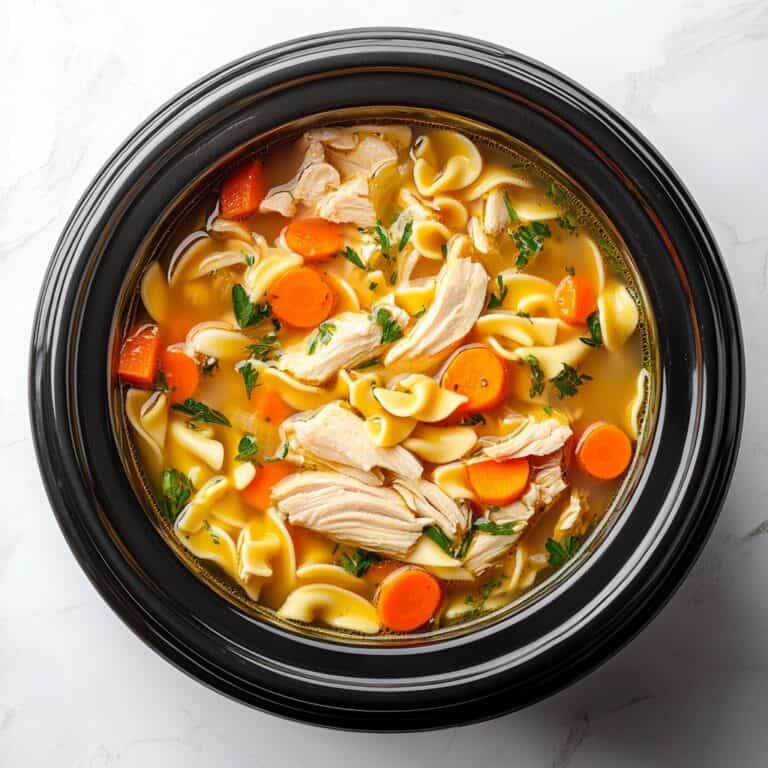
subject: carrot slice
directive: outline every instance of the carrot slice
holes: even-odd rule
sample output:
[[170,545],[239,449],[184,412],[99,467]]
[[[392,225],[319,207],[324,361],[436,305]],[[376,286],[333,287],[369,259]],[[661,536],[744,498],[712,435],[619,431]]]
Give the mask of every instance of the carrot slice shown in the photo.
[[576,456],[581,467],[592,476],[598,479],[607,480],[616,478],[626,470],[632,457],[632,444],[629,438],[622,429],[610,423],[604,422],[597,422],[588,427],[582,435],[576,448]]
[[401,562],[391,560],[381,560],[370,566],[363,576],[364,580],[370,584],[374,585],[378,585],[388,576],[395,571],[403,567]]
[[588,316],[594,312],[597,308],[595,291],[591,283],[587,280],[577,275],[567,275],[556,287],[554,297],[561,318],[571,324],[580,324],[585,323]]
[[469,484],[482,503],[501,505],[511,503],[522,495],[528,483],[530,465],[527,457],[500,461],[491,460],[467,465],[466,471]]
[[291,250],[303,256],[310,261],[324,260],[340,252],[343,244],[341,227],[337,224],[320,219],[292,219],[285,231],[285,242]]
[[118,375],[123,382],[147,388],[154,386],[158,366],[160,347],[160,336],[158,327],[153,325],[145,325],[126,339],[122,346],[119,358]]
[[441,385],[445,388],[458,394],[467,396],[468,400],[457,408],[453,415],[477,412],[490,409],[498,405],[506,396],[507,370],[505,363],[487,347],[473,347],[462,351],[455,356],[448,366],[442,378]]
[[240,492],[242,500],[249,505],[262,510],[267,509],[271,504],[270,496],[272,487],[278,482],[295,471],[295,467],[287,462],[277,461],[278,462],[266,463],[258,468],[255,476],[251,483]]
[[412,567],[405,567],[397,570],[386,577],[381,583],[378,594],[377,607],[382,623],[391,630],[398,632],[407,632],[417,629],[431,619],[436,612],[442,596],[440,584],[435,577],[423,570]]
[[229,219],[235,219],[248,216],[256,212],[266,192],[262,163],[257,159],[242,166],[226,179],[222,185],[220,195],[220,210],[222,217]]
[[259,417],[275,426],[279,426],[283,421],[295,412],[292,408],[285,403],[274,388],[266,386],[261,386],[253,389],[250,400],[254,403],[256,411]]
[[171,403],[180,403],[193,395],[199,384],[199,370],[195,361],[182,350],[170,348],[164,350],[161,357],[160,368],[165,375],[166,382],[171,389],[169,399]]
[[330,316],[334,303],[334,295],[331,286],[318,272],[308,267],[298,267],[285,273],[275,281],[268,293],[268,298],[274,315],[287,324],[299,328],[312,328],[317,326]]

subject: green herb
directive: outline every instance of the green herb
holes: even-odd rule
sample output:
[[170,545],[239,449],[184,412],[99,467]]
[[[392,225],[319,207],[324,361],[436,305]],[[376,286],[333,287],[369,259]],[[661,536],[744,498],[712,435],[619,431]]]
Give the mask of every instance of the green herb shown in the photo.
[[426,312],[427,310],[426,306],[422,305],[420,309],[412,316],[415,318],[419,318],[423,316]]
[[604,234],[597,232],[594,238],[602,253],[616,275],[620,277],[624,275],[624,270],[621,258],[613,245]]
[[265,361],[269,359],[271,355],[275,353],[280,345],[279,340],[275,333],[270,333],[261,337],[260,342],[249,345],[246,347],[252,357],[261,361]]
[[398,277],[398,273],[395,269],[390,275],[388,279],[389,286],[390,285],[394,285],[397,281]]
[[330,342],[336,329],[336,324],[325,322],[318,327],[317,332],[312,338],[307,348],[307,352],[310,356],[316,351],[318,344],[321,344],[327,346]]
[[358,548],[351,555],[343,554],[340,559],[340,564],[342,568],[349,573],[357,577],[363,576],[368,570],[373,565],[380,560],[380,557],[374,553]]
[[571,535],[564,537],[563,542],[558,542],[551,538],[547,539],[545,546],[549,555],[548,561],[551,566],[559,566],[570,560],[578,550],[581,543],[580,537]]
[[490,595],[494,589],[501,585],[501,581],[497,579],[485,583],[480,589],[479,593],[483,601],[487,600]]
[[565,271],[568,275],[573,276],[575,275],[575,268],[572,266],[565,266]]
[[161,513],[170,523],[174,523],[183,508],[191,496],[194,489],[190,479],[187,475],[174,468],[168,468],[163,471],[161,485],[162,498],[160,504]]
[[472,541],[474,534],[474,529],[475,528],[471,527],[465,536],[455,553],[455,558],[459,560],[463,560],[466,556],[468,550]]
[[155,389],[156,389],[162,392],[172,392],[172,387],[168,383],[166,375],[163,370],[158,370],[155,380]]
[[259,374],[258,369],[254,368],[250,362],[244,362],[236,368],[243,378],[247,398],[250,399],[253,389],[257,386]]
[[441,250],[442,258],[445,259],[447,258],[447,243],[443,243],[441,246]]
[[552,407],[548,405],[544,405],[543,407],[542,405],[542,409],[545,414],[549,416],[552,416],[553,412],[553,408]]
[[557,222],[560,227],[571,232],[575,230],[579,223],[579,217],[577,213],[571,206],[571,202],[565,190],[559,187],[550,181],[547,186],[546,194],[561,210],[561,214],[556,218]]
[[581,342],[591,347],[600,347],[602,344],[602,334],[599,311],[595,311],[588,316],[586,320],[586,324],[589,332],[589,337],[580,337]]
[[482,532],[492,535],[512,535],[517,531],[520,525],[520,521],[515,521],[499,524],[487,519],[477,519],[474,523],[474,528]]
[[492,292],[489,298],[488,305],[488,309],[498,308],[503,306],[503,302],[508,293],[508,288],[505,284],[501,275],[499,274],[496,279],[496,283],[498,287],[498,293]]
[[264,463],[271,463],[284,460],[288,453],[289,449],[288,442],[282,444],[280,454],[270,457],[263,458]]
[[213,529],[208,520],[204,520],[203,523],[212,540],[215,545],[220,545],[220,539]]
[[213,409],[201,402],[191,398],[187,398],[183,403],[173,405],[172,409],[190,416],[190,423],[199,422],[218,424],[229,427],[231,425],[227,417],[217,410]]
[[528,355],[523,361],[529,365],[531,373],[531,383],[529,391],[529,397],[534,398],[542,394],[543,393],[545,384],[544,379],[544,374],[540,366],[538,359],[533,355]]
[[374,228],[374,232],[379,245],[380,250],[383,252],[388,252],[391,246],[390,237],[386,230],[384,229],[380,220],[378,220]]
[[266,302],[261,305],[255,304],[251,302],[246,291],[241,284],[237,284],[232,287],[232,301],[235,317],[239,327],[244,328],[257,324],[270,317],[271,313],[270,305]]
[[380,364],[379,358],[372,358],[368,360],[361,363],[355,367],[355,370],[363,370]]
[[567,210],[560,216],[556,220],[558,224],[561,228],[570,232],[574,232],[578,224],[578,216],[573,210]]
[[520,219],[517,213],[511,204],[509,197],[507,192],[504,192],[503,197],[508,216],[512,224],[516,224],[520,222]]
[[382,345],[391,343],[401,338],[403,334],[402,330],[398,323],[393,319],[389,310],[384,307],[379,307],[374,318],[376,323],[380,326],[382,330],[380,342]]
[[347,246],[344,251],[342,255],[355,266],[363,270],[367,270],[367,266],[363,262],[360,257],[355,250],[348,246]]
[[582,386],[585,382],[593,380],[591,376],[585,374],[581,374],[574,368],[566,363],[562,363],[562,369],[550,382],[555,386],[558,392],[559,399],[576,395],[578,391],[578,387]]
[[212,356],[207,356],[201,364],[200,368],[202,375],[208,376],[212,376],[219,367],[219,363],[218,359]]
[[374,291],[375,291],[378,286],[378,283],[374,281],[371,281],[368,286],[369,290]]
[[526,319],[533,325],[533,321],[530,314],[526,312],[521,311],[517,311],[515,314],[519,317]]
[[412,234],[413,226],[413,221],[409,220],[404,226],[400,240],[398,245],[398,249],[401,253],[406,246]]
[[531,257],[542,251],[544,238],[552,236],[548,225],[535,221],[528,225],[521,226],[510,235],[517,246],[518,252],[516,263],[517,268],[521,269],[527,266]]
[[253,255],[245,251],[241,251],[242,256],[243,255],[245,263],[249,267],[253,266],[255,262],[255,259]]
[[465,416],[460,423],[463,425],[473,425],[486,424],[486,419],[483,414],[479,413],[476,413]]
[[240,462],[250,461],[253,456],[258,453],[259,447],[256,438],[250,434],[245,434],[240,440],[238,444],[238,452],[234,460]]
[[432,525],[427,527],[423,530],[424,535],[425,535],[433,541],[444,551],[453,557],[453,551],[450,539],[448,537],[443,531],[442,529],[437,526]]

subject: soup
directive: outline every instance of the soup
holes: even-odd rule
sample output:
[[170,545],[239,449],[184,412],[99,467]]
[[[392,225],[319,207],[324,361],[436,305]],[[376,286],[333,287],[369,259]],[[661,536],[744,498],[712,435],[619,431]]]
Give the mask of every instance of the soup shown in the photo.
[[435,630],[506,606],[575,556],[587,534],[603,518],[635,459],[649,394],[647,324],[629,269],[583,200],[528,159],[455,130],[399,122],[310,129],[296,139],[269,147],[237,168],[174,229],[167,246],[141,276],[139,309],[119,355],[118,376],[124,390],[124,412],[141,472],[153,498],[159,521],[210,575],[286,622],[369,635]]

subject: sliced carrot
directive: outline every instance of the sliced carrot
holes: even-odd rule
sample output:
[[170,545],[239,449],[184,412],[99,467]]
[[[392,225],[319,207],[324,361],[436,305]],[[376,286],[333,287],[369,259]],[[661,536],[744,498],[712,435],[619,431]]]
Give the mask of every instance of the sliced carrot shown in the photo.
[[437,579],[426,571],[413,567],[405,567],[397,570],[389,575],[382,581],[378,591],[377,608],[382,623],[391,630],[398,632],[407,632],[419,628],[433,617],[439,605],[442,595],[441,586]]
[[160,347],[160,336],[158,327],[153,325],[145,325],[126,339],[122,346],[119,359],[118,372],[120,379],[124,382],[147,388],[154,386],[158,366]]
[[317,326],[330,316],[334,303],[334,295],[330,284],[314,269],[307,267],[298,267],[287,272],[277,279],[270,289],[268,295],[273,314],[288,325],[300,328],[312,328]]
[[180,349],[167,348],[162,352],[160,364],[160,368],[165,375],[166,383],[170,388],[169,399],[171,403],[181,403],[195,393],[199,384],[199,370],[195,360]]
[[582,435],[576,448],[576,457],[582,468],[593,477],[603,480],[608,480],[616,478],[626,470],[632,457],[632,443],[624,431],[619,427],[607,422],[597,422],[588,427]]
[[507,366],[496,354],[486,347],[472,347],[459,352],[449,364],[442,378],[441,385],[445,388],[458,394],[467,396],[468,400],[457,408],[454,414],[474,413],[490,409],[502,402],[506,394],[507,382]]
[[285,237],[285,242],[291,250],[303,256],[310,261],[324,260],[338,253],[342,250],[343,243],[341,227],[337,224],[320,219],[293,219],[286,228]]
[[295,412],[292,408],[286,404],[274,389],[265,385],[266,386],[257,387],[252,390],[251,399],[260,418],[278,427],[283,421]]
[[365,573],[363,577],[368,584],[377,585],[380,583],[388,576],[395,571],[403,567],[401,562],[390,560],[380,560],[372,565]]
[[529,462],[527,458],[518,458],[499,461],[491,460],[473,464],[468,464],[466,470],[469,484],[482,503],[501,505],[511,503],[522,495],[528,483],[529,473]]
[[587,317],[597,309],[595,290],[589,281],[577,275],[567,275],[556,287],[554,297],[561,318],[571,324],[581,324],[586,322]]
[[270,463],[266,463],[257,469],[255,477],[248,486],[241,491],[241,499],[249,505],[263,510],[267,509],[271,504],[270,496],[272,487],[278,482],[295,471],[295,467],[287,462],[278,461]]
[[234,219],[248,216],[256,212],[266,192],[262,163],[257,159],[242,166],[226,179],[222,185],[220,195],[220,212],[223,218]]

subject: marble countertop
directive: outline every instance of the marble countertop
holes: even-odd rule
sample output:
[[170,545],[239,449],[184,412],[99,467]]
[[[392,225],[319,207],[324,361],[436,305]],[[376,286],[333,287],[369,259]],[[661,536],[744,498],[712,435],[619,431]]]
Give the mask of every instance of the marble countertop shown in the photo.
[[[767,647],[768,511],[768,408],[760,405],[761,383],[768,378],[768,232],[766,127],[768,123],[768,3],[676,0],[534,3],[390,0],[374,9],[366,3],[255,2],[95,3],[53,0],[8,6],[0,33],[0,104],[0,343],[4,362],[0,386],[0,478],[4,491],[0,511],[0,766],[163,766],[260,765],[365,766],[523,766],[527,767],[765,766],[768,747]],[[294,724],[246,709],[193,682],[150,651],[108,609],[75,563],[50,513],[34,457],[26,406],[26,369],[33,310],[48,257],[72,207],[103,161],[136,124],[181,87],[224,62],[283,39],[335,27],[402,25],[441,28],[495,41],[545,61],[584,84],[622,112],[652,140],[686,182],[710,221],[732,276],[743,317],[749,383],[742,449],[729,499],[705,551],[682,588],[644,632],[604,666],[568,690],[524,711],[485,724],[421,735],[380,736],[337,733]]]

